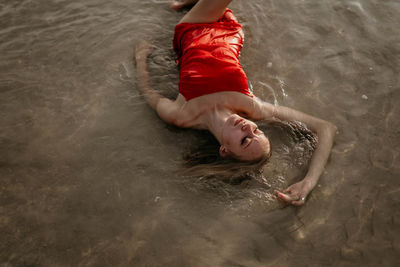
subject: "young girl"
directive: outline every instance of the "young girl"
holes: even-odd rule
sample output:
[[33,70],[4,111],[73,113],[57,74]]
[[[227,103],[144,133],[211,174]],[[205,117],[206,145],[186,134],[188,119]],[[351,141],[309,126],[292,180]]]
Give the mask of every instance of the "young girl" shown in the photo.
[[331,123],[287,107],[273,105],[265,102],[253,95],[248,86],[247,78],[238,60],[239,55],[243,42],[243,34],[241,26],[237,21],[232,12],[227,7],[231,0],[187,0],[173,3],[173,8],[178,9],[188,5],[194,5],[192,9],[184,16],[175,28],[173,43],[180,69],[179,94],[174,102],[164,97],[150,87],[150,79],[146,64],[147,57],[151,51],[151,45],[144,41],[136,47],[137,75],[140,89],[150,106],[155,109],[160,117],[168,123],[181,127],[208,130],[213,134],[220,144],[219,155],[224,158],[233,158],[239,161],[254,162],[264,162],[270,157],[270,141],[252,120],[298,121],[303,123],[317,135],[318,143],[311,160],[307,174],[303,180],[290,186],[282,192],[275,190],[276,196],[283,201],[295,205],[304,205],[307,196],[315,186],[324,168],[330,153],[336,131],[336,127]]

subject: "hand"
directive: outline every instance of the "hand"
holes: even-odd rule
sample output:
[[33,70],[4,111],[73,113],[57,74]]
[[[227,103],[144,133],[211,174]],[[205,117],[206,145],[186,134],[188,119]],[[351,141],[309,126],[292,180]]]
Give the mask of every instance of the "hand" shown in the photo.
[[144,40],[143,40],[139,42],[136,47],[135,52],[136,61],[145,60],[150,53],[151,53],[154,48],[154,45],[150,44],[148,41]]
[[304,204],[307,196],[311,190],[310,185],[306,180],[303,180],[290,186],[285,190],[284,189],[283,193],[277,190],[274,190],[275,195],[281,200],[286,203],[294,205],[299,206]]

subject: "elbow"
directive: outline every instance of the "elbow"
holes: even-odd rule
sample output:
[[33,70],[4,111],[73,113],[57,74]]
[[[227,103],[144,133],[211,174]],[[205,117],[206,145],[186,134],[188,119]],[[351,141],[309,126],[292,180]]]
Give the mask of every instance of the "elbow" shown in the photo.
[[188,122],[180,117],[179,118],[175,118],[173,122],[174,125],[180,128],[186,128],[191,127],[188,124]]
[[180,120],[176,118],[172,118],[174,119],[171,119],[169,123],[172,125],[176,126],[180,128],[183,128],[183,122]]
[[318,128],[317,135],[328,135],[334,138],[336,134],[338,129],[336,125],[330,122],[326,121],[321,121],[321,122]]
[[330,122],[327,122],[327,126],[331,132],[333,132],[335,135],[338,129],[336,125]]
[[169,117],[168,119],[164,119],[167,123],[175,126],[180,128],[184,128],[185,127],[185,123],[181,118],[175,117]]
[[158,114],[161,119],[165,122],[170,125],[172,125],[180,127],[179,125],[180,123],[176,118],[167,116],[163,116],[163,114],[159,114],[161,113]]

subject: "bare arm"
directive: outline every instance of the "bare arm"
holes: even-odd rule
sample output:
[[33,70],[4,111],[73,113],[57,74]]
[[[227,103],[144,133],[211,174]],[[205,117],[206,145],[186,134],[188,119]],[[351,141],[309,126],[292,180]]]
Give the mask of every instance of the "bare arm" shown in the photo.
[[318,138],[318,143],[311,160],[307,174],[303,180],[290,186],[282,193],[275,189],[275,193],[281,200],[294,205],[303,205],[306,197],[316,185],[323,171],[329,157],[337,129],[336,126],[331,123],[290,108],[281,106],[275,106],[264,102],[258,101],[258,110],[257,115],[258,119],[264,119],[268,120],[273,119],[277,119],[283,121],[298,121],[306,124],[308,128],[316,134]]
[[176,102],[170,100],[164,97],[156,91],[150,86],[150,76],[147,70],[147,65],[146,60],[152,49],[152,46],[147,42],[143,40],[136,48],[136,52],[135,56],[136,62],[136,67],[138,83],[138,88],[148,103],[158,114],[162,119],[168,123],[172,124],[176,124],[176,122],[179,110],[179,107]]

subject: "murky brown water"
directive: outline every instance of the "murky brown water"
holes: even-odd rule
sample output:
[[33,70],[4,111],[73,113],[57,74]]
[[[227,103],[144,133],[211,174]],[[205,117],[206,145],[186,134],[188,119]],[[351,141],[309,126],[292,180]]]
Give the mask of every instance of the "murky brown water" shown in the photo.
[[282,207],[271,194],[274,188],[282,188],[302,177],[307,159],[307,147],[285,130],[271,129],[275,155],[264,172],[265,181],[248,181],[237,186],[181,177],[176,174],[182,163],[182,153],[202,135],[194,131],[166,126],[146,104],[136,90],[133,60],[133,46],[142,38],[152,39],[157,47],[149,60],[154,87],[170,96],[176,95],[178,79],[172,48],[173,28],[182,15],[169,8],[167,1],[106,0],[0,1],[0,264],[6,266],[337,266],[400,266],[400,260],[400,137],[400,80],[400,1],[357,0],[291,1],[265,0],[235,1],[230,6],[244,26],[246,37],[241,61],[258,95],[263,99],[296,108],[332,121],[340,130],[326,171],[304,207]]

